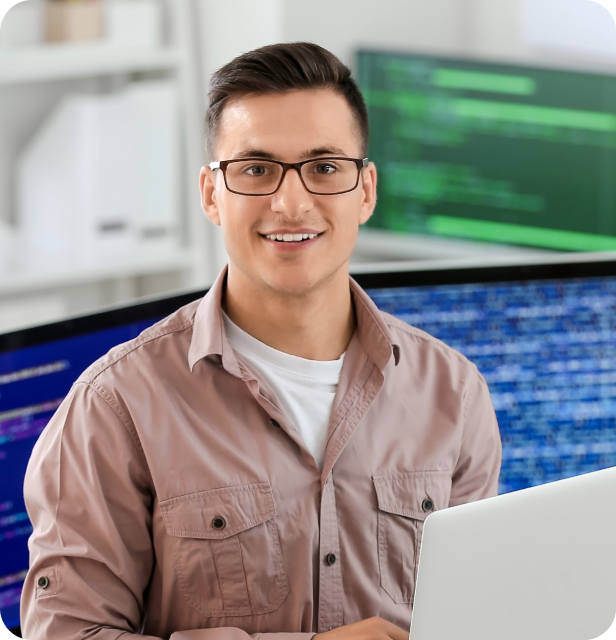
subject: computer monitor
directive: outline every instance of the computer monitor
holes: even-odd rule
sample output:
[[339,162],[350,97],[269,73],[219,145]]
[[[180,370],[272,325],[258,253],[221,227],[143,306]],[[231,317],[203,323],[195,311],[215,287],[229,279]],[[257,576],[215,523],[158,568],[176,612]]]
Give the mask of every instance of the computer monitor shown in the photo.
[[367,226],[389,230],[574,251],[616,250],[616,76],[545,69],[421,55],[367,51],[359,51],[357,61],[358,79],[368,107],[371,132],[369,155],[379,169],[379,198],[376,211]]
[[[616,465],[616,260],[577,255],[566,262],[506,266],[439,268],[359,273],[354,276],[381,308],[441,339],[474,361],[489,384],[501,431],[504,449],[499,491],[506,492]],[[28,566],[27,538],[32,530],[23,503],[22,484],[29,453],[45,424],[82,370],[114,345],[137,335],[143,328],[204,293],[198,292],[0,336],[0,612],[7,625],[18,625],[20,589]]]

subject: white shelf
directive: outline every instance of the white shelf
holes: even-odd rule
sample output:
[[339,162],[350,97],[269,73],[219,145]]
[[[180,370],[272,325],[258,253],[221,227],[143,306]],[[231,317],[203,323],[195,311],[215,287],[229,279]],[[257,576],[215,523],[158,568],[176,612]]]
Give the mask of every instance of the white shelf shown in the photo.
[[121,48],[96,42],[85,44],[52,44],[26,49],[0,52],[0,86],[5,85],[107,75],[143,71],[172,69],[177,67],[179,58],[178,52],[171,48],[152,49],[130,48]]
[[111,264],[96,264],[73,267],[67,266],[60,268],[44,268],[17,269],[0,271],[0,296],[9,294],[46,291],[51,289],[110,280],[187,270],[193,266],[193,259],[188,249],[180,252],[145,257],[128,261],[118,261]]
[[562,255],[562,252],[539,248],[505,245],[442,237],[417,235],[367,228],[362,228],[359,233],[358,240],[352,262],[356,263],[407,260],[435,260],[497,258],[532,258],[532,257],[558,254]]

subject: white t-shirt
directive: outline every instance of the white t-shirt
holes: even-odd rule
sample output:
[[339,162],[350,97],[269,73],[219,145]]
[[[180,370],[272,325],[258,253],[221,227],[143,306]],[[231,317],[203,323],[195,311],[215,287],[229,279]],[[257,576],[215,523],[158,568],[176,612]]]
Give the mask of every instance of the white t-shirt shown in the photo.
[[344,354],[336,361],[313,361],[281,352],[261,342],[237,326],[223,313],[223,320],[227,338],[233,348],[267,383],[275,394],[285,415],[297,430],[321,469],[322,469],[331,411],[343,363]]

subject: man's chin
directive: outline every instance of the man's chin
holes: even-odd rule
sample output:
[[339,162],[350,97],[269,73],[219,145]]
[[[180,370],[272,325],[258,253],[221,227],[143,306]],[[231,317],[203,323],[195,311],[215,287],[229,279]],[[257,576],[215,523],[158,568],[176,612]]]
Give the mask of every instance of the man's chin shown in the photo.
[[301,269],[280,267],[267,278],[267,284],[272,293],[285,297],[294,298],[292,297],[300,298],[315,292],[333,280],[340,269],[321,269],[317,272],[314,268],[310,269]]

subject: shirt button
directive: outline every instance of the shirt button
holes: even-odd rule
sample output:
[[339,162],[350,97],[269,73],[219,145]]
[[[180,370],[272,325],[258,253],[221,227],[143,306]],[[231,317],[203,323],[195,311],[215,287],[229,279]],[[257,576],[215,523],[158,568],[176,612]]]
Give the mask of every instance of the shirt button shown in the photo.
[[217,530],[222,530],[226,527],[226,523],[225,519],[221,516],[215,516],[212,522],[212,526]]
[[336,562],[336,557],[334,553],[329,553],[326,557],[326,563],[331,566],[332,565]]
[[271,419],[270,422],[273,426],[277,428],[281,428],[280,424],[275,420],[273,419]]
[[39,588],[44,589],[48,588],[49,584],[49,580],[47,577],[43,576],[38,579],[37,583]]
[[433,510],[434,506],[433,501],[428,498],[427,498],[423,500],[422,504],[422,508],[424,512],[427,512]]

